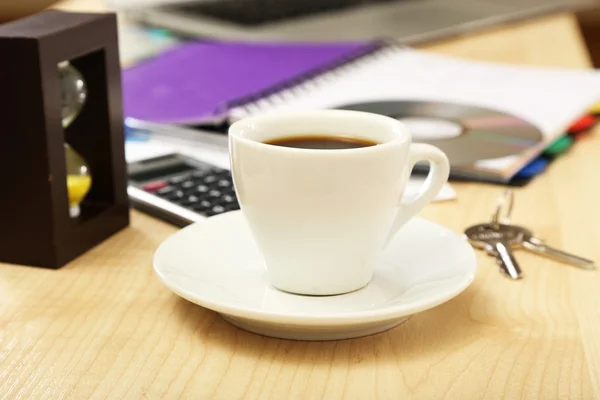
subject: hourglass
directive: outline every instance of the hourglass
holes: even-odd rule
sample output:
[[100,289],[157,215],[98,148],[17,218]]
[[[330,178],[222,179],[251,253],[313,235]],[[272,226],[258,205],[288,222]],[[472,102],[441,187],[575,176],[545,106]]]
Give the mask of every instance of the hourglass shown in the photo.
[[58,269],[129,225],[129,203],[127,193],[127,173],[121,89],[121,67],[119,58],[117,19],[115,13],[72,13],[55,10],[47,10],[34,15],[0,25],[0,56],[9,62],[0,62],[0,120],[3,124],[0,133],[0,180],[7,189],[7,195],[0,197],[0,262]]
[[[85,81],[83,77],[79,71],[71,65],[69,61],[63,61],[58,64],[60,73],[61,89],[62,117],[62,125],[65,130],[76,119],[84,106],[87,95],[87,89]],[[80,216],[80,203],[88,192],[91,186],[92,180],[89,168],[85,160],[66,142],[64,143],[67,175],[67,186],[70,216],[74,218]]]

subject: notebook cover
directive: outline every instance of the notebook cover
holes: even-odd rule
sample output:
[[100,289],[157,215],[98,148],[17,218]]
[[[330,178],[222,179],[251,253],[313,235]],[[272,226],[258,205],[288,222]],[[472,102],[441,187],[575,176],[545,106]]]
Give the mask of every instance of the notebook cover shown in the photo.
[[354,59],[368,53],[379,45],[371,42],[314,44],[306,43],[249,43],[210,41],[192,41],[181,45],[123,71],[123,99],[125,116],[151,122],[169,124],[190,124],[219,123],[226,117],[228,104],[289,82],[302,79],[308,74],[318,74],[336,66],[345,61]]

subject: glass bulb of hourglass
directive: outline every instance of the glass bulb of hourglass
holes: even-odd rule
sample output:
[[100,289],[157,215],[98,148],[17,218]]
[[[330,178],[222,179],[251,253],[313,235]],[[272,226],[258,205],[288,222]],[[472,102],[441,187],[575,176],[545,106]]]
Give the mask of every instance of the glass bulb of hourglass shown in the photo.
[[[63,128],[67,128],[77,117],[83,108],[87,95],[87,88],[82,75],[68,62],[61,62],[59,66],[61,84],[62,122]],[[66,162],[69,209],[71,217],[76,217],[80,215],[80,204],[89,191],[92,181],[89,168],[85,160],[68,143],[64,144]]]
[[87,89],[85,81],[81,73],[67,61],[59,63],[59,68],[61,89],[62,121],[63,128],[65,128],[71,124],[80,113],[85,103],[87,96]]

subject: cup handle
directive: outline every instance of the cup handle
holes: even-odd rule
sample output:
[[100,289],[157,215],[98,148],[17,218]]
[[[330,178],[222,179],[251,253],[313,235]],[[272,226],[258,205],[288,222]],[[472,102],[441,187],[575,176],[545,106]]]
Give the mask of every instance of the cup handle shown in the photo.
[[440,149],[434,146],[427,144],[417,143],[419,144],[411,144],[409,152],[409,171],[411,171],[416,163],[423,160],[430,162],[430,169],[426,179],[419,191],[417,197],[409,201],[401,200],[400,206],[396,218],[393,223],[385,245],[386,246],[405,223],[418,213],[428,204],[432,202],[449,178],[450,167],[448,158]]

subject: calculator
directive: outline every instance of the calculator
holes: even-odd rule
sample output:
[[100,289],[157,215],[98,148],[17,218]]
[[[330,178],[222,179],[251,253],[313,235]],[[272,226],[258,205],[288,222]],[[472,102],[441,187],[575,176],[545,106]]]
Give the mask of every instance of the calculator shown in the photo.
[[229,170],[216,167],[212,164],[179,154],[169,154],[128,164],[128,195],[133,208],[166,221],[179,227],[183,227],[211,216],[239,209],[239,204],[235,194],[231,174]]

